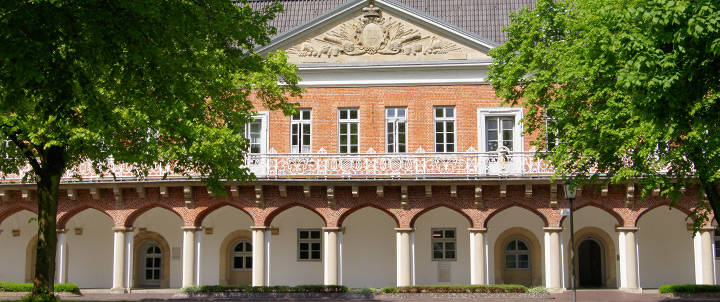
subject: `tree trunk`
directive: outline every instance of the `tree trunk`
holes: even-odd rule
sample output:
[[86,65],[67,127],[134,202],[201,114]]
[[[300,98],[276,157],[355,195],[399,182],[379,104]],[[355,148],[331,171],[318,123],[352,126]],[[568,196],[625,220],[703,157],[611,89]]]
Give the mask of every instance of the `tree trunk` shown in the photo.
[[[701,179],[701,184],[706,194],[711,208],[713,213],[713,218],[720,226],[720,221],[718,221],[718,209],[720,209],[720,193],[718,190],[718,182],[712,182]],[[711,225],[712,220],[707,222]]]
[[65,171],[65,150],[61,147],[51,147],[43,151],[39,152],[40,156],[41,167],[40,171],[35,171],[37,176],[38,231],[37,251],[34,284],[32,294],[35,295],[46,293],[53,293],[55,280],[57,235],[56,224],[60,180]]

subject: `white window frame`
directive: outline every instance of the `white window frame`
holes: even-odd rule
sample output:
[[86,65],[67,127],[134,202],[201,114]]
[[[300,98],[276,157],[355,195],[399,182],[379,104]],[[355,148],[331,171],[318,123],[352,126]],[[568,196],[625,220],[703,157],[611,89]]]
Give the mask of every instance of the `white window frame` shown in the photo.
[[[250,125],[252,122],[261,121],[261,143],[260,154],[267,153],[268,149],[269,141],[269,111],[260,111],[252,116],[253,120],[245,125],[245,138],[250,139],[249,135]],[[250,143],[248,143],[248,153],[250,153]]]
[[[312,108],[300,108],[298,112],[300,116],[300,120],[294,120],[292,115],[290,118],[290,138],[289,142],[290,146],[290,153],[312,153],[312,145],[313,137],[312,139],[313,127],[312,119],[313,115]],[[293,134],[292,127],[296,124],[309,124],[310,130],[310,144],[308,144],[308,148],[309,148],[308,152],[303,152],[302,135],[302,130],[299,129],[298,148],[296,151],[293,151],[293,146],[292,142]],[[311,112],[309,120],[304,120],[302,117],[302,112],[307,111]]]
[[[409,146],[408,139],[409,141],[408,134],[409,125],[408,118],[408,107],[398,106],[394,106],[390,107],[385,107],[385,122],[384,126],[385,130],[384,132],[385,136],[385,152],[388,153],[407,153]],[[404,152],[399,151],[398,126],[399,122],[404,122],[405,126],[405,142],[404,140],[405,150]],[[397,113],[395,117],[388,117],[388,110],[395,110],[396,114],[398,109],[403,109],[405,112],[405,117],[397,117]],[[393,144],[394,151],[390,152],[388,146],[388,136],[393,135]],[[393,130],[391,132],[387,125],[388,123],[392,123]]]
[[[528,270],[532,269],[532,250],[530,245],[526,239],[520,238],[513,238],[506,242],[502,248],[503,254],[503,268],[506,270]],[[521,255],[527,255],[527,267],[524,268],[518,267],[520,262],[519,257]],[[515,267],[509,268],[507,266],[507,258],[508,254],[514,256],[515,260]],[[507,251],[507,246],[514,241],[516,242],[516,250]],[[527,250],[518,250],[518,242],[522,242],[527,248]]]
[[[252,267],[248,268],[246,266],[246,259],[250,257],[250,262],[252,266],[252,242],[247,239],[240,239],[233,244],[230,253],[230,269],[233,271],[252,271]],[[251,249],[250,251],[236,252],[235,249],[236,246],[241,243],[250,245]],[[235,258],[240,256],[243,260],[243,268],[235,268]]]
[[[441,105],[437,106],[433,106],[432,110],[433,122],[433,148],[434,152],[444,153],[448,153],[448,151],[438,151],[437,148],[437,142],[436,140],[438,131],[436,126],[437,122],[443,122],[452,121],[454,126],[453,133],[453,140],[452,144],[454,148],[454,151],[449,151],[451,153],[458,152],[457,138],[458,132],[458,120],[457,115],[458,117],[457,107],[453,105]],[[436,110],[440,108],[444,109],[449,108],[453,108],[453,117],[451,118],[444,117],[439,119],[436,116]],[[446,150],[448,142],[446,141],[442,143],[445,145]],[[443,131],[444,134],[448,133],[447,131]]]
[[478,145],[480,152],[487,152],[486,133],[487,132],[486,125],[486,119],[489,117],[513,117],[515,122],[513,129],[513,144],[514,148],[513,152],[524,152],[524,136],[522,135],[523,127],[521,121],[523,117],[523,108],[499,107],[496,108],[478,108],[478,125],[477,129],[479,129],[478,138]]
[[[431,228],[431,245],[430,245],[432,261],[456,261],[458,257],[457,252],[458,254],[457,237],[457,230],[454,228]],[[436,258],[434,252],[435,252],[434,247],[435,243],[443,243],[443,248],[442,252],[443,256],[440,258]],[[449,242],[453,243],[454,248],[453,253],[454,251],[454,257],[450,258],[445,257],[447,252],[445,243]],[[445,231],[453,231],[454,237],[452,238],[445,238]],[[443,238],[435,238],[433,234],[437,231],[441,231],[443,235]]]
[[[298,229],[297,234],[297,260],[303,262],[307,261],[311,262],[316,261],[323,261],[323,245],[322,243],[323,233],[322,229]],[[308,259],[302,259],[300,253],[301,251],[300,247],[301,243],[308,243]],[[320,248],[316,250],[321,254],[319,258],[315,259],[311,256],[313,251],[312,246],[313,243],[318,243]],[[301,240],[300,232],[308,232],[309,237]],[[311,232],[319,232],[319,238],[311,238]]]
[[[337,130],[338,136],[337,147],[338,153],[349,154],[356,154],[360,153],[361,144],[360,137],[361,139],[360,114],[360,108],[356,107],[346,107],[342,108],[338,108],[338,117]],[[349,129],[351,124],[357,124],[357,137],[358,135],[357,144],[357,152],[352,152],[351,150],[352,144],[348,137],[347,145],[347,152],[341,152],[341,135],[348,135],[340,133],[341,124],[347,124]],[[350,118],[350,111],[357,111],[357,119]],[[348,115],[346,119],[341,119],[341,111],[346,111]]]

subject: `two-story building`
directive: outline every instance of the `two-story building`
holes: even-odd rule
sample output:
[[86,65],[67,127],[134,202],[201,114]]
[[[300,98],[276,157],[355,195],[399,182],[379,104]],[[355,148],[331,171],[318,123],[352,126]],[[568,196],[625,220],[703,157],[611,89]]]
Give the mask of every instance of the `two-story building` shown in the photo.
[[[631,291],[681,283],[714,284],[716,279],[714,234],[710,226],[694,237],[686,219],[698,196],[697,188],[688,188],[681,202],[668,211],[669,201],[655,193],[640,199],[638,183],[584,187],[575,202],[575,246],[570,246],[569,220],[561,214],[568,206],[560,181],[551,182],[552,167],[535,158],[530,141],[546,138],[523,134],[523,108],[503,105],[486,79],[492,61],[487,52],[506,39],[500,28],[508,23],[508,13],[534,3],[530,0],[281,0],[287,10],[272,22],[281,32],[261,52],[284,50],[299,69],[305,91],[296,115],[288,116],[259,107],[255,121],[247,125],[246,135],[252,142],[246,163],[259,179],[251,184],[227,183],[228,198],[211,195],[202,183],[177,175],[163,179],[164,169],[158,166],[144,181],[135,180],[127,166],[115,166],[116,179],[94,175],[88,167],[76,167],[85,178],[81,183],[69,177],[62,181],[58,220],[57,281],[76,283],[82,288],[110,288],[119,291],[135,288],[227,284],[277,285],[342,284],[353,288],[437,284],[522,284],[559,290],[570,287],[570,253],[574,250],[580,288],[621,288]],[[37,213],[32,185],[5,179],[0,186],[0,280],[31,281],[37,223],[28,221]],[[269,1],[252,1],[259,8]]]

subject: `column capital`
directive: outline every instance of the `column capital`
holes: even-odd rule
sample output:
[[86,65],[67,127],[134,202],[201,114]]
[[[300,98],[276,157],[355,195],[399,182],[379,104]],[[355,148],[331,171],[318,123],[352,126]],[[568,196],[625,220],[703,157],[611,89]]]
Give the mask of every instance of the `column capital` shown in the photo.
[[325,232],[344,232],[345,228],[343,227],[324,227],[321,229]]
[[67,229],[56,229],[57,234],[65,234],[67,231]]
[[564,228],[562,227],[543,227],[543,230],[546,232],[562,232]]
[[617,231],[615,232],[636,232],[640,229],[637,227],[626,227],[616,226],[615,230]]
[[134,228],[130,227],[114,227],[111,229],[115,232],[133,232],[134,230]]
[[254,231],[268,231],[273,229],[273,227],[269,226],[251,226],[250,229]]
[[184,226],[180,228],[182,229],[180,230],[185,231],[199,231],[203,230],[203,227],[201,225],[200,227],[194,226]]
[[396,232],[403,233],[407,233],[414,232],[415,230],[415,228],[396,228],[394,229]]
[[486,228],[468,228],[468,231],[471,233],[486,233],[488,229]]

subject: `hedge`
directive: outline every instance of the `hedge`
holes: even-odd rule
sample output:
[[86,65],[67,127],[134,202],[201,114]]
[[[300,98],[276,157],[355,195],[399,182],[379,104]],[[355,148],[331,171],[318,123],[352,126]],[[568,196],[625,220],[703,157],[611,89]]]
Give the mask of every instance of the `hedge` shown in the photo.
[[[33,283],[16,283],[5,281],[0,281],[0,292],[31,292],[33,288]],[[79,287],[75,284],[70,283],[66,284],[55,284],[55,292],[62,292],[79,293],[80,291]]]
[[380,289],[380,292],[385,293],[527,293],[528,289],[524,286],[520,285],[447,285],[434,285],[430,286],[411,286],[397,287],[391,286]]
[[684,284],[679,285],[664,285],[658,288],[660,293],[720,293],[720,285],[706,285]]
[[325,285],[313,285],[285,286],[255,286],[255,287],[247,285],[202,285],[200,286],[182,288],[182,292],[195,293],[224,292],[236,292],[259,293],[346,293],[350,290],[345,286]]

